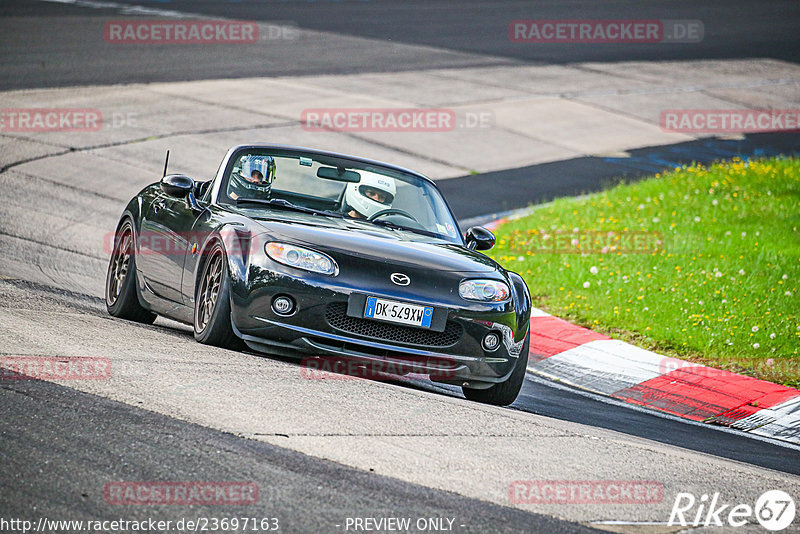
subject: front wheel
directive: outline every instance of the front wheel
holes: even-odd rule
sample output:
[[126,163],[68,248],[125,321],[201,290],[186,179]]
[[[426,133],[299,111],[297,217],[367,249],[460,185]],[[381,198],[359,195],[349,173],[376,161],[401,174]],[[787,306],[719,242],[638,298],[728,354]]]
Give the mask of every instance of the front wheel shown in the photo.
[[522,386],[526,372],[529,352],[530,333],[528,333],[524,342],[518,359],[515,367],[508,379],[503,382],[495,384],[486,389],[473,389],[462,387],[462,390],[466,398],[473,401],[500,406],[506,406],[512,404],[516,399]]
[[136,288],[137,283],[136,278],[135,247],[133,227],[130,220],[125,220],[116,233],[114,243],[114,248],[111,256],[107,273],[105,292],[107,310],[112,316],[152,325],[157,315],[144,308],[139,301]]
[[194,312],[194,337],[200,343],[227,348],[238,348],[241,344],[239,339],[233,331],[231,323],[230,290],[230,283],[225,252],[221,245],[218,243],[211,246],[202,268],[202,273],[196,288]]

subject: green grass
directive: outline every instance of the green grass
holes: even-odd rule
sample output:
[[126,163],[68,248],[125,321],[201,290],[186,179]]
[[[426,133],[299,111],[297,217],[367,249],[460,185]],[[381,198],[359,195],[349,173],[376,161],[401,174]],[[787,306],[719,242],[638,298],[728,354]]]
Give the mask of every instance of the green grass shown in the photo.
[[[564,318],[656,352],[789,385],[800,386],[800,158],[780,158],[746,162],[738,159],[706,167],[699,165],[686,166],[633,184],[623,184],[583,199],[562,199],[535,209],[531,215],[504,224],[497,229],[497,245],[490,253],[498,262],[526,277],[536,306]],[[556,241],[558,252],[544,250]],[[636,232],[644,232],[638,241],[632,240]]]

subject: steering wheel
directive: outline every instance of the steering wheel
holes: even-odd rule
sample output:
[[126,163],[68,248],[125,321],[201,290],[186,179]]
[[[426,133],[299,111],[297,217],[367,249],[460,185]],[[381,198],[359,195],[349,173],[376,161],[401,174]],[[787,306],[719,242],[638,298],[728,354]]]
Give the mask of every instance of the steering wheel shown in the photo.
[[377,212],[371,216],[366,220],[372,221],[380,217],[391,215],[399,215],[410,219],[416,223],[420,224],[418,220],[414,216],[403,210],[395,208],[389,208]]

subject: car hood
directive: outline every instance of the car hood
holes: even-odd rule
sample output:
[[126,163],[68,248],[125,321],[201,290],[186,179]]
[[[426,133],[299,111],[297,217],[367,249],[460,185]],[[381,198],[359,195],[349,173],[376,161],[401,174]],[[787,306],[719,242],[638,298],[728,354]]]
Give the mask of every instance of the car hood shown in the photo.
[[377,226],[367,226],[344,219],[326,219],[317,223],[269,219],[256,220],[271,240],[278,240],[306,246],[330,255],[340,262],[346,258],[351,258],[400,266],[408,266],[430,271],[441,271],[467,273],[491,273],[499,270],[498,264],[489,257],[458,245],[442,242],[422,242],[431,239],[411,232],[399,231]]

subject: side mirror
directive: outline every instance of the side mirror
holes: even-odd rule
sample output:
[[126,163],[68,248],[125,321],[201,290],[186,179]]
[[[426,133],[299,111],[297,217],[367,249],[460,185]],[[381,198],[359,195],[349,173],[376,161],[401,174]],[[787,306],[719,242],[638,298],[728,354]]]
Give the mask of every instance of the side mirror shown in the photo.
[[177,198],[185,198],[193,191],[194,185],[194,181],[188,176],[180,174],[171,174],[163,177],[160,182],[161,189],[168,195]]
[[467,247],[472,250],[490,250],[495,244],[495,238],[494,234],[485,228],[479,226],[475,226],[468,229],[466,235],[466,239]]

